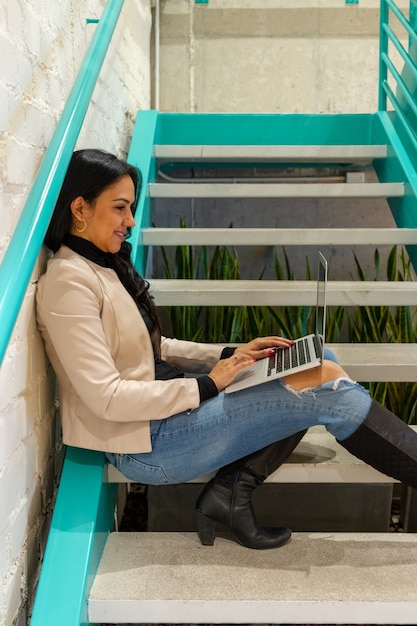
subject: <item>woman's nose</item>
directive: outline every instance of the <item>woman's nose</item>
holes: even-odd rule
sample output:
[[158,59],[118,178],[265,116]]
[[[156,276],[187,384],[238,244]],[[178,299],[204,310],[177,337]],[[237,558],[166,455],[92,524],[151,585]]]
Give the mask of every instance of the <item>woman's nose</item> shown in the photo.
[[130,227],[134,227],[136,223],[131,210],[129,208],[129,210],[125,219],[125,222],[126,226]]

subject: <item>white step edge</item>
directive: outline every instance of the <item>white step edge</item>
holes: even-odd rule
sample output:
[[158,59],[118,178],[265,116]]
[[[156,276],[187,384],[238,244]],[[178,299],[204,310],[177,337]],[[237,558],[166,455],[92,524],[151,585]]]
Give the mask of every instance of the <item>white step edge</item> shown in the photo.
[[289,229],[267,228],[148,228],[141,231],[142,245],[161,245],[165,246],[188,245],[286,245],[372,245],[417,244],[417,229],[403,228],[319,228],[312,229],[296,228]]
[[358,381],[389,382],[417,382],[417,349],[414,343],[379,343],[366,344],[332,343],[327,346],[333,351],[341,364],[351,378]]
[[214,546],[202,546],[196,533],[114,533],[109,536],[98,572],[92,587],[88,604],[88,618],[91,623],[186,623],[329,624],[416,624],[417,596],[415,591],[417,534],[383,533],[294,533],[289,543],[279,549],[260,551],[244,548],[226,536],[216,537]]
[[[215,306],[219,305],[260,306],[266,305],[281,306],[316,305],[316,281],[256,280],[204,280],[170,279],[151,279],[151,292],[158,306],[180,305]],[[327,304],[344,306],[417,305],[417,290],[415,282],[385,281],[329,281],[327,288]]]
[[238,161],[245,161],[252,160],[266,162],[272,162],[283,161],[288,162],[299,161],[358,163],[367,163],[375,159],[387,158],[387,145],[382,145],[154,145],[154,156],[160,160],[176,161],[180,160],[225,161],[229,160]]
[[402,197],[404,193],[404,183],[398,183],[298,183],[295,179],[294,183],[281,183],[275,184],[265,183],[149,183],[149,193],[152,198],[313,198],[373,198]]
[[[337,442],[324,426],[315,426],[310,428],[289,458],[283,465],[266,479],[266,483],[283,484],[296,483],[303,484],[307,483],[340,484],[389,484],[396,483],[396,480],[383,474],[351,454]],[[104,481],[111,483],[126,483],[131,482],[112,465],[108,465],[105,472]],[[205,483],[215,474],[208,474],[188,482],[194,483]],[[417,432],[417,426],[410,426],[410,428]]]

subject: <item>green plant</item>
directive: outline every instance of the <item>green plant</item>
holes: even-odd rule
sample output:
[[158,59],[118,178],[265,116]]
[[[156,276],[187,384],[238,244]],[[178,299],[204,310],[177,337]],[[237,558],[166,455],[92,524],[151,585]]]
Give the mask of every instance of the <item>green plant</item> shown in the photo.
[[[202,249],[198,252],[191,246],[176,246],[172,267],[165,248],[162,245],[160,249],[162,254],[164,277],[168,279],[195,279],[199,277],[201,264],[206,260],[202,257],[207,251]],[[172,331],[173,335],[179,338],[196,341],[205,341],[204,334],[204,329],[200,324],[200,319],[202,307],[190,306],[174,306],[165,308]],[[181,219],[179,227],[184,228],[186,224]]]
[[[417,308],[408,306],[371,306],[367,307],[357,307],[349,318],[349,338],[350,342],[395,343],[415,343],[417,339],[417,328],[416,324]],[[372,397],[380,402],[408,423],[416,423],[417,413],[417,383],[407,382],[394,383],[390,382],[365,382],[364,384],[369,390]],[[396,245],[391,250],[387,261],[386,278],[391,281],[407,281],[414,280],[411,263],[402,247],[399,253]],[[373,280],[380,280],[380,256],[377,249],[374,255],[374,275]],[[363,281],[367,280],[355,254],[355,260],[358,278]]]
[[[288,306],[286,307],[271,307],[270,313],[274,319],[280,335],[291,338],[314,332],[315,317],[312,314],[314,307],[308,306]],[[343,327],[345,311],[343,307],[328,307],[326,336],[328,342],[335,342],[339,341]],[[275,278],[278,280],[294,280],[295,276],[291,268],[287,253],[284,246],[282,252],[284,259],[285,272],[276,248],[274,248],[273,254]],[[313,276],[309,264],[307,256],[305,270],[306,280],[312,280]]]
[[[270,307],[246,306],[212,306],[208,307],[186,306],[165,307],[166,312],[169,319],[173,335],[183,339],[211,342],[228,343],[234,343],[245,342],[256,336],[276,334],[276,327]],[[164,277],[169,278],[194,279],[198,277],[214,280],[240,280],[239,259],[235,248],[230,249],[225,246],[217,246],[210,257],[207,247],[203,246],[197,251],[191,246],[176,246],[172,268],[165,249],[161,248],[163,260]],[[258,278],[262,279],[263,271]],[[185,227],[182,221],[180,227]]]
[[[246,342],[254,337],[277,334],[292,337],[314,331],[313,325],[312,306],[277,307],[265,306],[213,306],[207,307],[177,306],[166,308],[173,335],[180,338],[207,342],[234,343]],[[383,306],[355,307],[351,313],[341,306],[328,308],[326,337],[328,343],[338,342],[347,325],[348,341],[366,343],[394,342],[407,343],[417,341],[416,308],[404,306],[393,307]],[[217,245],[210,256],[207,247],[178,246],[175,251],[172,268],[165,250],[161,248],[164,265],[164,277],[186,279],[205,278],[223,280],[240,280],[240,268],[236,249]],[[361,382],[369,389],[371,396],[386,406],[408,423],[417,423],[417,383]],[[415,280],[411,263],[402,247],[400,253],[395,245],[388,256],[386,274],[388,280],[397,281]],[[295,280],[285,248],[281,249],[284,260],[282,264],[276,247],[273,252],[274,273],[277,280]],[[374,275],[372,280],[379,280],[381,273],[381,258],[377,249],[374,254]],[[368,280],[355,254],[354,256],[358,280]],[[306,279],[311,280],[312,274],[306,259]],[[265,272],[263,268],[258,277],[261,281]]]

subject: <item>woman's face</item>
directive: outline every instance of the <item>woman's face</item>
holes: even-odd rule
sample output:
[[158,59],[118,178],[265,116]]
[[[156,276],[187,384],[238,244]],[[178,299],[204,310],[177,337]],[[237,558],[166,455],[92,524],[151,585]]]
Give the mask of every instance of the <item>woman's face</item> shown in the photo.
[[[112,185],[108,187],[90,204],[81,198],[82,204],[78,212],[72,210],[79,229],[85,224],[80,220],[85,220],[87,225],[83,233],[77,232],[74,224],[71,229],[71,234],[84,238],[91,242],[98,248],[104,252],[117,253],[120,249],[122,243],[125,239],[129,227],[133,227],[135,223],[131,209],[135,199],[135,191],[133,181],[129,175],[124,175]],[[74,203],[81,199],[77,198]]]

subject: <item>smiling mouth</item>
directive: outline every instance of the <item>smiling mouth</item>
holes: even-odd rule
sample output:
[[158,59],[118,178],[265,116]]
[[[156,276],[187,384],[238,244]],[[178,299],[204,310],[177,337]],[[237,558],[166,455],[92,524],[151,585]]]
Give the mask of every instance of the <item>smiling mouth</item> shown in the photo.
[[115,231],[116,236],[119,236],[117,237],[123,240],[125,240],[127,233],[124,233],[119,231]]

